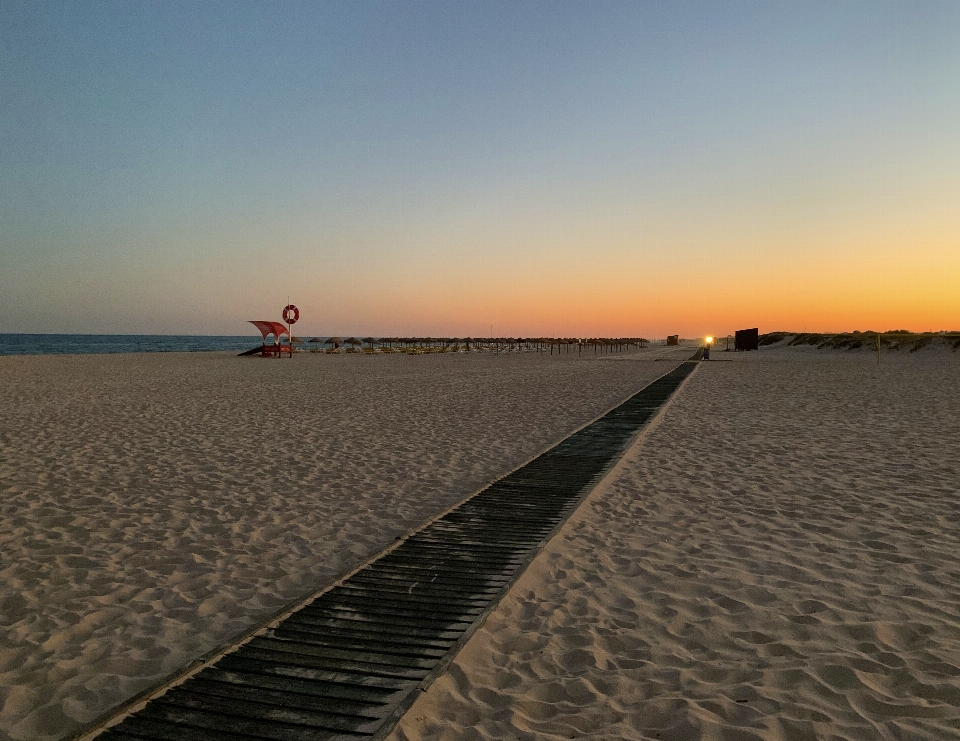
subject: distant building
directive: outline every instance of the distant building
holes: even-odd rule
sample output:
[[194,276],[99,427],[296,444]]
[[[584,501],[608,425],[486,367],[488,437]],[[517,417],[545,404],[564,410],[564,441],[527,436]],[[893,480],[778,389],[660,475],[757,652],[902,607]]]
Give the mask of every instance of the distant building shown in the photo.
[[673,345],[674,346],[679,345],[679,335],[671,335],[667,337],[667,345],[669,346]]

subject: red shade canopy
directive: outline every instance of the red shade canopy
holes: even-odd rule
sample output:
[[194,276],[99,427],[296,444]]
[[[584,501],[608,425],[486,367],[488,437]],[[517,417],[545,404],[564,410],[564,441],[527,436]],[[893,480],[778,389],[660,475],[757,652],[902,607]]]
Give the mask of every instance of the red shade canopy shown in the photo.
[[287,327],[283,323],[272,321],[247,320],[251,323],[255,325],[262,335],[265,344],[268,335],[273,334],[277,343],[282,335],[290,336]]

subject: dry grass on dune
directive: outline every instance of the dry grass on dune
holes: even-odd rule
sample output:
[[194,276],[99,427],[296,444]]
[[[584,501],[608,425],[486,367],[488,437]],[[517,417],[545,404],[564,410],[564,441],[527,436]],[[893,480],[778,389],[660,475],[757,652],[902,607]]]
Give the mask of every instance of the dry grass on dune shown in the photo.
[[780,331],[763,334],[760,338],[760,346],[770,346],[786,342],[789,346],[810,345],[819,348],[852,350],[863,349],[875,350],[878,334],[882,349],[896,351],[906,350],[914,352],[931,345],[948,347],[953,351],[960,350],[960,331],[915,333],[903,329],[879,333],[873,331],[841,333],[795,333]]

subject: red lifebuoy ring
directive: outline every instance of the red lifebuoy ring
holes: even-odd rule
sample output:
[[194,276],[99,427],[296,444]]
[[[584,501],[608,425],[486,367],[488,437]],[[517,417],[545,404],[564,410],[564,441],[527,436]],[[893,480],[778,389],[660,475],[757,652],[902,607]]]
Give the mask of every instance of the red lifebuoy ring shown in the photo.
[[298,321],[300,314],[299,310],[295,305],[291,304],[285,307],[283,311],[283,319],[285,323],[292,325]]

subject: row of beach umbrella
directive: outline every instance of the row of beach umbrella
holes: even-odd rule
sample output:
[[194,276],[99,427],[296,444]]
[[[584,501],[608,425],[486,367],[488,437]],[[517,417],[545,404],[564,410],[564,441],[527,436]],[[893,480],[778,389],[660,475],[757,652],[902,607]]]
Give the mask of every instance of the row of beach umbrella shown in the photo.
[[[533,338],[485,338],[475,339],[471,337],[463,338],[400,337],[391,337],[383,338],[367,337],[360,339],[353,337],[345,339],[338,337],[331,337],[324,339],[317,336],[306,341],[310,343],[337,346],[343,345],[358,346],[365,344],[410,345],[427,345],[459,343],[521,344],[619,344],[645,343],[649,341],[643,338],[591,338],[583,340],[572,338],[549,338],[545,337]],[[300,338],[294,338],[294,342],[301,342]]]

